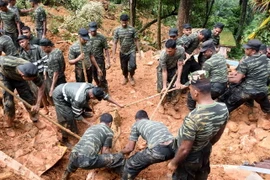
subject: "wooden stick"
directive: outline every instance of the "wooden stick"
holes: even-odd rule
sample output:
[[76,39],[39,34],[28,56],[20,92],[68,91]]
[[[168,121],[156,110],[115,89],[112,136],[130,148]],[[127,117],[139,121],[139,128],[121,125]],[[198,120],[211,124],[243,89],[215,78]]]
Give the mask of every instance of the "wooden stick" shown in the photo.
[[[80,62],[82,62],[83,71],[85,80],[85,82],[88,82],[88,77],[87,76],[85,64],[84,59]],[[78,39],[79,40],[80,48],[80,52],[83,53],[82,45],[80,40],[80,36]]]
[[[68,129],[67,129],[54,121],[49,118],[43,114],[39,112],[38,112],[40,115],[50,122],[54,124],[62,130],[73,136],[78,139],[81,139],[79,138],[81,137],[76,134],[72,132]],[[16,94],[6,87],[4,85],[1,81],[0,83],[0,87],[2,88],[14,97],[16,98],[25,104],[27,107],[31,108],[32,106],[30,104],[20,97],[16,95]]]
[[152,114],[150,118],[151,120],[154,116],[154,115],[160,106],[168,91],[175,79],[177,74],[175,74],[172,79],[169,85],[166,90],[162,96],[162,97],[159,102],[157,106]]

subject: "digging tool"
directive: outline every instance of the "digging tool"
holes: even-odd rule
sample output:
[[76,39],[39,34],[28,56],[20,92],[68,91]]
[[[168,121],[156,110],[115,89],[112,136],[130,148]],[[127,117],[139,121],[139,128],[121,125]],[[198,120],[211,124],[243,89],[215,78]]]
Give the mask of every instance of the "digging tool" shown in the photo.
[[[81,139],[79,138],[81,137],[76,134],[72,132],[68,129],[67,129],[54,121],[49,118],[43,114],[39,112],[38,112],[39,114],[50,122],[57,126],[58,127],[62,130],[66,132],[74,137],[78,139]],[[9,93],[14,97],[21,101],[22,102],[28,107],[31,108],[32,106],[27,102],[20,97],[16,95],[16,94],[6,87],[4,85],[1,81],[0,83],[0,87],[2,88]]]
[[173,83],[175,79],[177,74],[175,74],[172,79],[169,85],[166,89],[163,95],[162,96],[162,97],[159,102],[157,106],[152,114],[150,118],[151,120],[154,116],[154,115],[160,106],[167,93],[169,89],[172,85],[172,83]]

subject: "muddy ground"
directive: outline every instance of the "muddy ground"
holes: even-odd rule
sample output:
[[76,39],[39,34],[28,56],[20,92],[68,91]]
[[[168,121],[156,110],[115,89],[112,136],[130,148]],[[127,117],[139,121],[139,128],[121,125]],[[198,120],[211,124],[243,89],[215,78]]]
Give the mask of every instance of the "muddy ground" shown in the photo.
[[[243,105],[232,114],[224,133],[219,141],[213,148],[211,159],[212,169],[208,179],[214,180],[225,179],[225,180],[242,179],[245,173],[224,170],[223,165],[240,165],[246,162],[252,163],[270,157],[270,123],[264,120],[264,116],[257,104],[252,110]],[[54,149],[58,147],[59,134],[56,127],[43,118],[40,119],[47,124],[47,129],[39,131],[30,123],[27,113],[21,104],[17,104],[16,117],[16,138],[11,138],[7,137],[3,128],[0,129],[0,150],[7,154],[38,174],[42,174],[41,177],[46,180],[55,180],[60,179],[68,161],[70,150],[68,149],[62,158],[51,168],[43,174],[44,166],[44,161],[48,164],[54,164],[53,160],[60,156]],[[120,68],[119,57],[115,63],[111,62],[112,67],[107,72],[107,78],[109,85],[109,94],[121,104],[127,104],[152,95],[156,93],[156,69],[158,62],[155,56],[157,52],[150,50],[143,53],[142,60],[137,60],[137,69],[135,77],[136,83],[134,87],[129,84],[123,86],[120,84],[122,77]],[[121,133],[114,146],[113,152],[120,151],[127,143],[132,124],[134,123],[134,116],[137,111],[141,109],[146,110],[151,115],[159,101],[159,97],[154,98],[123,109],[118,109],[121,119]],[[174,106],[168,105],[164,111],[158,110],[153,119],[164,123],[175,136],[179,128],[188,112],[186,105],[186,94],[181,94],[180,101]],[[170,179],[172,173],[167,170],[167,162],[163,162],[149,167],[140,173],[137,179],[154,180],[158,179],[163,180]],[[95,116],[87,120],[93,124],[98,123],[98,117],[102,112],[106,112],[117,108],[105,101],[103,101],[95,105]],[[52,35],[49,31],[49,38],[55,42],[56,47],[63,51],[67,62],[67,55],[70,43],[62,40],[60,35]],[[9,168],[0,163],[0,179],[18,180],[23,179],[20,175],[15,175]],[[104,19],[103,26],[100,32],[107,36],[111,36],[113,28],[119,25],[117,20]],[[100,169],[92,179],[101,180],[108,180],[119,179],[119,177],[108,170],[104,169]],[[71,180],[81,180],[86,179],[88,173],[95,171],[78,170],[71,176]],[[73,67],[67,63],[66,73],[68,81],[75,81]],[[68,11],[61,7],[56,10],[51,8],[47,8],[50,12],[67,15]],[[54,107],[50,107],[50,112],[48,117],[56,121],[56,116]],[[79,122],[80,137],[87,128],[86,124]],[[33,28],[33,23],[29,17],[23,17],[24,22]],[[168,27],[162,27],[162,39],[166,39],[167,35]],[[136,151],[143,147],[143,140],[140,140],[136,147]],[[41,164],[38,169],[31,169],[31,165],[30,161],[36,165]],[[77,139],[71,137],[71,143],[76,145]],[[265,179],[270,179],[270,176],[260,175]],[[155,26],[152,26],[150,31],[155,32]],[[44,151],[42,155],[38,155],[39,151]],[[31,152],[37,152],[30,155],[26,155]],[[1,120],[0,127],[4,127]],[[1,111],[0,116],[4,113]],[[115,15],[116,19],[119,16]],[[119,130],[116,135],[120,132]]]

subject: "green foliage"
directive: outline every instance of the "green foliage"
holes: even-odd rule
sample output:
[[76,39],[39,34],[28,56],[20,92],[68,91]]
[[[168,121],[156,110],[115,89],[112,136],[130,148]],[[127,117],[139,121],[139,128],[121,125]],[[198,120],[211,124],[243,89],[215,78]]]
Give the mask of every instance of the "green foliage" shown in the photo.
[[70,16],[66,17],[64,22],[63,27],[67,30],[71,32],[76,32],[81,28],[88,28],[88,26],[89,22],[94,21],[98,23],[100,27],[104,13],[104,10],[103,5],[99,2],[90,2],[86,4],[85,4],[79,12]]
[[75,11],[79,10],[86,4],[87,4],[88,1],[86,0],[65,0],[64,6],[72,10],[76,10]]

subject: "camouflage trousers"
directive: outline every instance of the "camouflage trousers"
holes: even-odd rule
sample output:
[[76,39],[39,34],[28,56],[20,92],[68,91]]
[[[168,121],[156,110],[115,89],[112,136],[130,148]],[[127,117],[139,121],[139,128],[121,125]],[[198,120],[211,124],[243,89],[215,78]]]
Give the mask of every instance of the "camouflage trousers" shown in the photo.
[[228,88],[228,89],[219,99],[220,102],[224,102],[225,103],[227,107],[229,112],[231,112],[240,106],[244,103],[253,99],[254,100],[259,104],[263,112],[266,113],[270,114],[270,103],[267,94],[267,92],[253,93],[248,93],[244,92],[244,90],[242,86],[237,84],[238,85],[233,85]]
[[[75,67],[75,74],[76,82],[85,82],[85,79],[83,69],[78,67]],[[90,66],[90,68],[86,70],[86,72],[89,84],[90,82],[91,84],[93,80],[92,73],[92,69]]]
[[92,68],[93,77],[98,87],[102,88],[103,90],[107,92],[108,90],[108,83],[106,79],[106,75],[105,60],[104,62],[105,58],[103,57],[95,57],[97,63],[103,74],[103,76],[101,77],[98,76],[98,72],[95,66],[90,67]]
[[144,169],[153,164],[163,162],[173,158],[174,156],[174,151],[172,147],[172,143],[166,146],[162,145],[158,145],[155,147],[151,149],[147,148],[139,152],[127,159],[123,170],[122,176],[122,180],[132,180]]
[[189,81],[188,76],[190,73],[201,69],[201,67],[199,63],[195,61],[197,60],[194,59],[194,56],[191,56],[190,59],[187,60],[183,66],[181,77],[181,84],[184,84]]
[[[16,89],[20,97],[24,100],[31,105],[35,105],[36,100],[27,82],[28,81],[19,81],[7,78],[1,73],[0,74],[0,79],[4,86],[13,92]],[[10,118],[13,119],[15,118],[15,108],[14,97],[10,94],[4,90],[3,91],[3,98],[4,114]],[[32,121],[38,121],[38,113],[35,113],[31,112],[31,108],[25,106],[29,114]]]
[[76,152],[71,152],[69,159],[69,162],[67,167],[67,171],[70,172],[74,172],[79,168],[90,170],[90,169],[101,168],[106,167],[114,170],[123,166],[124,164],[124,156],[122,153],[110,154],[99,154],[91,156],[87,156],[80,154]]
[[212,146],[210,142],[209,144],[200,151],[198,152],[192,153],[188,155],[183,163],[179,164],[177,168],[174,172],[172,176],[172,180],[207,180],[208,175],[210,172],[210,162],[209,160],[212,148]]
[[10,33],[5,31],[5,35],[9,36],[12,40],[14,44],[17,49],[20,47],[17,41],[18,35],[18,33],[17,32],[13,33]]
[[[224,94],[225,91],[227,87],[227,83],[219,83],[211,82],[211,96],[213,100],[217,99],[218,98],[223,94]],[[187,106],[190,111],[194,110],[196,106],[196,101],[193,100],[191,96],[190,91],[187,96]]]
[[122,74],[126,77],[128,77],[128,73],[129,71],[131,77],[132,76],[135,74],[136,67],[137,69],[136,62],[136,52],[133,52],[127,55],[123,54],[120,51],[120,61],[122,72]]

